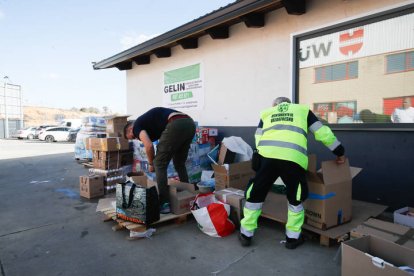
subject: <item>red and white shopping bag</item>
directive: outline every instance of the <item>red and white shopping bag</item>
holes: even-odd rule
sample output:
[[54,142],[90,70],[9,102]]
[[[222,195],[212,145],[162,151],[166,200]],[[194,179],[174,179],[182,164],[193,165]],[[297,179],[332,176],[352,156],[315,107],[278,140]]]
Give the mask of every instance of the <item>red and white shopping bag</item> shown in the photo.
[[195,199],[191,207],[191,211],[195,218],[201,231],[212,237],[224,237],[231,234],[235,229],[235,225],[228,219],[230,211],[230,205],[221,202],[216,199],[213,193],[208,193],[204,194],[198,194]]

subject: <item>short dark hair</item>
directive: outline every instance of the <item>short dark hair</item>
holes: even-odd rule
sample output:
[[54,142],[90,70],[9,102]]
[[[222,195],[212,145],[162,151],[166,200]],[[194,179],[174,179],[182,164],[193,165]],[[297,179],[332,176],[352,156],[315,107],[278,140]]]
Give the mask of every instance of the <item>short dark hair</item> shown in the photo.
[[133,120],[128,120],[125,126],[124,125],[123,134],[125,139],[128,139],[126,133],[127,135],[127,130],[129,127],[129,126],[133,125],[135,121]]

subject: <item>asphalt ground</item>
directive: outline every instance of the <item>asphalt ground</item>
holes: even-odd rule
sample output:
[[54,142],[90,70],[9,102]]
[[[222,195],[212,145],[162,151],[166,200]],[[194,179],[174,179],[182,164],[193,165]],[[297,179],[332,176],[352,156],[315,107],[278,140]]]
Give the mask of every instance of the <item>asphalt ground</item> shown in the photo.
[[311,239],[295,250],[287,250],[281,242],[284,238],[284,229],[281,224],[267,219],[259,219],[259,227],[251,247],[242,247],[239,243],[236,233],[224,238],[209,237],[198,229],[195,220],[191,218],[184,224],[167,223],[159,226],[152,237],[133,241],[127,240],[128,230],[112,231],[113,221],[102,222],[103,215],[95,212],[98,200],[90,200],[79,197],[79,176],[87,173],[87,169],[75,161],[73,150],[74,144],[66,143],[56,143],[48,144],[43,142],[19,140],[0,140],[0,270],[2,276],[19,275],[189,275],[340,275],[340,257],[338,253],[338,246],[326,247],[320,246],[317,238]]

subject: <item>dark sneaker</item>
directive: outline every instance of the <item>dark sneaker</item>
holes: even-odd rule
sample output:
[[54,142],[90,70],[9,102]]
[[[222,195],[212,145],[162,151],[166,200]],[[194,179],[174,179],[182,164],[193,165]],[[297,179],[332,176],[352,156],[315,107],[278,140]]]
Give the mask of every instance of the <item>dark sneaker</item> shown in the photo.
[[165,203],[161,205],[160,208],[160,214],[167,214],[171,213],[170,205],[169,203]]
[[285,246],[287,249],[294,249],[300,245],[304,243],[304,239],[302,235],[300,235],[298,239],[290,238],[286,237],[286,241]]
[[251,245],[251,243],[252,237],[248,237],[241,233],[240,232],[238,237],[241,244],[241,245],[246,247]]

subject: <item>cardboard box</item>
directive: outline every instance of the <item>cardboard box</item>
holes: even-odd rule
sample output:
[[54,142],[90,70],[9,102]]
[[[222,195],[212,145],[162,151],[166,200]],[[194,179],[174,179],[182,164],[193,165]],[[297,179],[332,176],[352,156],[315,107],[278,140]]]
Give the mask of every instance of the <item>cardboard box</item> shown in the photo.
[[91,199],[92,198],[99,197],[104,195],[104,178],[101,176],[94,175],[96,176],[80,176],[80,196]]
[[407,226],[413,228],[414,228],[414,208],[410,207],[405,207],[394,211],[394,223],[395,223]]
[[351,238],[359,238],[364,236],[371,235],[379,237],[393,242],[400,245],[410,248],[414,250],[414,229],[409,227],[393,223],[372,218],[371,218],[350,231]]
[[235,157],[236,157],[236,153],[231,151],[222,143],[220,146],[220,148],[218,158],[218,164],[222,165],[225,164],[229,164],[234,163]]
[[212,164],[214,172],[215,182],[215,187],[216,191],[223,189],[230,188],[230,187],[242,190],[245,190],[250,179],[250,178],[254,177],[255,173],[251,168],[251,161],[242,161],[244,162],[235,163],[227,165],[218,165]]
[[109,160],[107,159],[113,160],[111,159],[117,160],[120,158],[130,158],[132,162],[133,155],[133,151],[129,150],[123,150],[121,151],[93,151],[93,158],[104,160]]
[[108,170],[117,169],[123,166],[129,165],[133,163],[133,155],[132,151],[93,151],[93,167],[99,169]]
[[128,119],[129,115],[124,115],[126,116],[116,116],[106,117],[106,133],[110,134],[109,138],[110,137],[114,137],[116,134],[116,137],[123,137],[123,129],[127,122],[127,117]]
[[129,177],[131,181],[144,187],[149,188],[153,186],[156,186],[158,191],[158,187],[156,181],[154,180],[149,179],[148,177],[141,172],[136,172],[138,173],[132,173],[134,174],[129,176]]
[[366,236],[361,238],[356,239],[345,242],[341,245],[342,252],[341,275],[344,276],[369,276],[396,275],[394,276],[413,275],[400,269],[401,266],[409,266],[414,269],[414,250],[401,246],[389,241],[373,236]]
[[243,217],[243,209],[245,202],[244,191],[242,190],[237,189],[233,188],[228,188],[214,192],[217,199],[224,203],[226,203],[230,205],[230,218],[237,228],[240,227],[240,221]]
[[101,151],[111,151],[128,150],[129,148],[129,141],[121,137],[98,138],[96,138],[92,137],[86,139],[86,143],[85,145],[86,149],[90,150]]
[[179,182],[170,182],[169,185],[170,205],[172,213],[177,214],[177,215],[186,213],[190,212],[190,202],[194,200],[196,193],[194,185],[189,183]]
[[359,173],[362,169],[350,167],[348,158],[344,164],[338,165],[334,160],[321,162],[321,171],[316,172],[316,155],[310,155],[309,160],[307,178],[309,193],[308,199],[304,202],[305,214],[306,214],[305,221],[308,225],[324,230],[350,221],[352,217],[352,178]]

